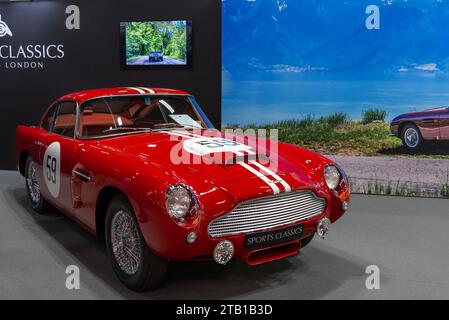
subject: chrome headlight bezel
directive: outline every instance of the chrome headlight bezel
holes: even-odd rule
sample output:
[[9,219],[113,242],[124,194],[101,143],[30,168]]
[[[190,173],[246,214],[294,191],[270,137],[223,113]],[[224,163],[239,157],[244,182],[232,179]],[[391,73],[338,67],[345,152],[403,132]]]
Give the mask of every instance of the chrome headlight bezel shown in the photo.
[[331,164],[330,164],[325,166],[324,171],[323,173],[326,184],[330,190],[336,190],[340,184],[340,183],[343,178],[343,176],[340,170],[337,165]]
[[199,205],[197,198],[191,187],[181,184],[175,185],[170,185],[166,191],[165,200],[165,204],[166,210],[169,216],[178,223],[184,223],[188,219],[196,216],[198,211]]

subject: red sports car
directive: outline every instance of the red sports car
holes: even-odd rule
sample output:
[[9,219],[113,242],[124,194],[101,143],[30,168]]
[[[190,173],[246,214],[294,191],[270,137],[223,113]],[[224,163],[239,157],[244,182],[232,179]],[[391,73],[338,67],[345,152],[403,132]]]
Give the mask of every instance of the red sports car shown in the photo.
[[45,112],[38,126],[18,126],[17,131],[16,158],[20,172],[26,179],[26,187],[32,208],[42,214],[52,205],[94,234],[104,236],[113,268],[119,279],[128,287],[139,292],[158,286],[164,278],[168,260],[213,260],[224,265],[234,258],[244,259],[249,265],[256,265],[296,254],[311,241],[315,233],[322,237],[327,234],[330,224],[339,219],[347,209],[350,195],[347,177],[341,168],[324,157],[299,147],[260,138],[226,133],[216,130],[191,95],[177,90],[137,87],[82,91],[66,95],[54,102]]
[[426,141],[449,140],[449,107],[441,107],[417,112],[413,112],[400,115],[393,119],[390,126],[392,134],[402,139],[404,146],[411,150],[414,150],[418,148]]

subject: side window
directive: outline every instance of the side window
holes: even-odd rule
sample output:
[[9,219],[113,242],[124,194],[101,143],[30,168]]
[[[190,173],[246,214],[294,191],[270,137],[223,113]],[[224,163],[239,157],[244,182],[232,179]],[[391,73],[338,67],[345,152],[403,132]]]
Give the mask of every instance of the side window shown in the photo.
[[55,122],[53,128],[53,132],[56,134],[72,138],[74,138],[75,133],[76,115],[76,104],[73,102],[62,102],[58,105],[58,109],[56,113],[56,117]]
[[53,105],[47,112],[47,113],[42,122],[41,126],[44,130],[49,131],[51,131],[54,119],[55,112],[57,108],[57,105]]
[[80,119],[79,131],[81,136],[85,137],[92,136],[99,136],[103,135],[106,131],[117,127],[117,125],[122,125],[127,123],[125,116],[123,118],[117,115],[112,113],[111,105],[106,104],[104,99],[96,99],[98,100],[89,101],[83,104],[81,108]]

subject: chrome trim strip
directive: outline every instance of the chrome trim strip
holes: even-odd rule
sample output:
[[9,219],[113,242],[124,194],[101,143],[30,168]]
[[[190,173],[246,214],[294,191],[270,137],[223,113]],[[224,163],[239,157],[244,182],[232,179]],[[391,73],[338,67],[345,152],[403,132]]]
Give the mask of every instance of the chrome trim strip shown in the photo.
[[88,181],[92,180],[91,179],[91,177],[87,174],[83,172],[79,171],[75,169],[71,172],[76,175]]

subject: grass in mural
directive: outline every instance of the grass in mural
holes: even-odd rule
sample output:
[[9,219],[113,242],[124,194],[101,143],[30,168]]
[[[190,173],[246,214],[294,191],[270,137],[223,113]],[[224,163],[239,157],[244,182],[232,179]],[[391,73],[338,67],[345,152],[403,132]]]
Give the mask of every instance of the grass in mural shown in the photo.
[[[362,116],[362,120],[352,120],[344,113],[336,113],[326,116],[317,118],[310,115],[302,119],[296,119],[281,121],[264,125],[249,125],[239,128],[246,129],[279,129],[279,140],[285,142],[302,146],[320,153],[327,154],[361,156],[391,155],[412,156],[439,158],[449,158],[449,149],[447,145],[442,143],[437,144],[427,145],[413,153],[404,148],[400,139],[390,135],[389,125],[385,120],[387,116],[387,112],[379,109],[370,109],[363,112]],[[229,125],[225,128],[235,128],[239,126]]]
[[352,193],[356,193],[376,195],[396,196],[415,197],[432,197],[449,198],[449,181],[442,185],[438,188],[432,189],[426,189],[417,184],[409,183],[404,183],[399,180],[394,183],[391,181],[386,184],[380,182],[376,180],[370,180],[366,184],[362,185],[357,183],[351,183],[351,189]]
[[362,118],[362,123],[365,124],[371,123],[375,121],[380,121],[384,122],[388,114],[387,111],[380,109],[368,109],[362,113],[363,119]]

